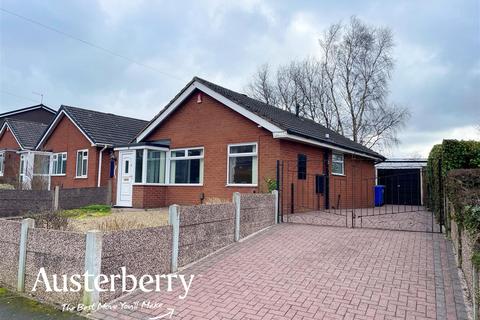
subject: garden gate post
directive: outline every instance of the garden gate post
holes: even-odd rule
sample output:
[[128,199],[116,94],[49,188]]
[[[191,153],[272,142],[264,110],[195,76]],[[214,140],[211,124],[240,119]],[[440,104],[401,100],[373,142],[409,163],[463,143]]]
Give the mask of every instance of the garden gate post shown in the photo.
[[35,220],[28,218],[22,220],[21,225],[20,243],[19,248],[18,274],[17,277],[17,291],[24,292],[25,286],[25,271],[26,259],[27,247],[28,231],[30,228],[34,228]]
[[178,264],[179,242],[179,234],[180,214],[179,205],[171,205],[169,208],[169,225],[172,225],[172,245],[171,268],[171,272],[176,272],[178,269]]
[[279,194],[278,190],[273,190],[272,193],[274,195],[275,207],[274,205],[275,211],[274,210],[275,219],[275,224],[278,224],[280,222],[279,219]]
[[241,207],[240,197],[240,193],[238,192],[234,192],[233,195],[233,202],[235,206],[235,240],[237,243],[240,239],[240,216],[241,210],[240,205]]

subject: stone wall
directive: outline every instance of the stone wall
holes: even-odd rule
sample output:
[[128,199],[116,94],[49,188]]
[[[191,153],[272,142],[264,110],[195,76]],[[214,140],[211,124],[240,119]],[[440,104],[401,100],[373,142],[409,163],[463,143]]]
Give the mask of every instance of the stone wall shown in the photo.
[[10,288],[16,288],[17,284],[17,276],[19,253],[20,232],[21,228],[21,223],[16,221],[0,220],[0,252],[1,256],[0,261],[0,283]]
[[42,190],[0,190],[0,217],[5,217],[23,215],[30,212],[40,212],[52,209],[53,203],[53,192]]
[[240,237],[242,238],[274,224],[275,222],[275,196],[271,194],[249,194],[245,193],[240,195],[240,205],[241,209],[240,216],[241,216],[240,223]]
[[[163,226],[134,230],[119,231],[105,234],[103,238],[101,266],[101,273],[106,275],[115,274],[121,274],[121,267],[126,267],[127,273],[137,276],[138,279],[145,274],[155,275],[156,274],[166,274],[170,272],[171,262],[172,234],[172,226]],[[104,291],[101,295],[101,302],[112,300],[122,294],[121,290],[113,293]],[[116,284],[117,288],[121,288],[118,281]]]
[[227,203],[225,204],[199,205],[193,206],[180,207],[180,226],[178,266],[184,266],[234,242],[235,224],[234,226],[235,211],[235,207],[233,203]]
[[56,273],[60,279],[63,274],[69,277],[74,274],[83,274],[85,263],[85,234],[38,228],[34,228],[28,230],[27,248],[25,278],[25,293],[34,296],[36,299],[53,303],[80,303],[84,292],[70,292],[64,293],[50,292],[46,292],[43,284],[37,288],[36,292],[31,291],[37,278],[40,268],[44,267],[47,274],[50,277]]

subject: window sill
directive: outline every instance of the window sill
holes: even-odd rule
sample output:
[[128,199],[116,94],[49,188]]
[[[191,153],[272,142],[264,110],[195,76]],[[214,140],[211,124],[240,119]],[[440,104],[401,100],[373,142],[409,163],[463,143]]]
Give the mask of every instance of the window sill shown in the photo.
[[89,177],[87,176],[76,176],[75,179],[86,179]]
[[258,185],[256,184],[226,184],[226,187],[258,187]]
[[174,184],[156,183],[133,183],[134,186],[157,186],[162,187],[160,186],[167,187],[173,187],[177,186],[182,187],[201,187],[204,185],[202,184]]
[[338,176],[343,177],[347,176],[345,174],[333,173],[331,174],[334,176]]
[[49,176],[54,177],[63,177],[67,175],[65,174],[52,174]]

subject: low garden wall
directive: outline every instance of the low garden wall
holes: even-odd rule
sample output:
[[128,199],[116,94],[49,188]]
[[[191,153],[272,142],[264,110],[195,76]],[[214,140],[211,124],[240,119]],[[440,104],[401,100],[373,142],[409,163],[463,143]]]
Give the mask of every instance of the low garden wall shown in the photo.
[[60,189],[59,194],[59,199],[58,203],[59,209],[63,209],[67,210],[70,209],[79,208],[90,205],[95,204],[102,204],[109,205],[111,201],[110,202],[110,197],[111,193],[110,188],[106,187],[94,187],[90,188],[80,188],[64,189]]
[[25,271],[25,292],[35,297],[40,300],[52,303],[78,303],[82,298],[83,292],[46,292],[43,283],[37,286],[35,293],[31,291],[33,288],[38,275],[40,268],[45,268],[46,274],[50,276],[50,285],[52,285],[52,280],[51,275],[57,274],[60,279],[63,274],[69,277],[74,274],[83,274],[85,263],[85,234],[48,229],[36,228],[31,228],[28,232]]
[[[172,226],[163,226],[134,230],[129,230],[106,233],[103,238],[101,261],[101,274],[120,274],[120,268],[125,266],[128,273],[137,276],[137,279],[146,274],[166,274],[170,272],[171,264],[172,230]],[[121,292],[103,292],[100,297],[101,302],[109,301],[121,295]]]
[[54,202],[54,195],[53,191],[39,190],[0,190],[0,217],[18,216],[30,212],[40,212],[50,210],[53,208]]
[[275,217],[272,213],[275,209],[275,197],[271,194],[240,194],[240,205],[241,210],[240,215],[241,218],[240,223],[240,235],[242,238],[267,227],[275,223]]
[[[28,213],[38,213],[46,211],[50,211],[56,209],[71,209],[78,208],[93,204],[102,204],[109,205],[111,194],[108,187],[98,187],[93,188],[59,189],[58,193],[54,190],[50,191],[44,190],[0,190],[0,217],[22,216]],[[55,207],[58,202],[58,208]],[[57,193],[58,199],[55,198]]]
[[180,207],[180,216],[179,257],[179,266],[184,266],[234,242],[235,228],[234,224],[235,214],[235,207],[233,203],[225,204],[201,205]]
[[0,225],[0,256],[1,254],[0,263],[0,283],[1,283],[10,288],[15,288],[17,284],[17,277],[19,254],[18,245],[20,241],[20,235],[21,223],[16,221],[1,220]]
[[[121,274],[121,268],[125,267],[128,274],[140,277],[144,275],[157,275],[167,274],[181,267],[198,260],[255,232],[265,228],[275,223],[275,218],[278,214],[275,204],[276,195],[235,195],[239,202],[219,204],[191,206],[171,206],[176,215],[171,215],[170,224],[166,226],[108,232],[90,231],[86,234],[34,227],[34,220],[26,219],[19,222],[0,218],[0,284],[23,291],[37,299],[55,304],[69,304],[107,302],[123,294],[120,289],[114,292],[99,292],[88,295],[83,292],[46,292],[44,282],[39,285],[36,292],[31,291],[42,267],[50,280],[55,273],[59,278],[59,283],[63,284],[62,276],[69,277],[74,274],[82,275],[88,270],[90,274],[108,276]],[[25,268],[22,267],[23,256],[25,259]],[[27,243],[21,242],[22,234]],[[120,288],[120,281],[115,288]]]

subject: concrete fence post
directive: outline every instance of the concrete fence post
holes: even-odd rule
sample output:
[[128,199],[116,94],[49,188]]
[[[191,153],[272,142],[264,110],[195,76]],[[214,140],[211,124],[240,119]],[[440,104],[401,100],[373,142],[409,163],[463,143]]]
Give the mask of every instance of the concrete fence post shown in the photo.
[[57,184],[57,186],[55,186],[54,192],[53,209],[55,211],[59,210],[59,200],[60,188]]
[[28,230],[34,227],[35,220],[28,218],[22,220],[21,225],[21,230],[19,250],[19,261],[18,265],[17,286],[17,291],[24,292],[25,286],[25,276],[26,256],[27,250]]
[[474,264],[472,267],[472,291],[473,311],[473,318],[474,320],[478,320],[479,319],[478,310],[479,306],[478,299],[478,292],[479,288],[478,279],[478,269]]
[[278,190],[273,190],[272,193],[274,195],[274,199],[275,203],[274,206],[274,210],[275,224],[278,224],[279,222],[279,195]]
[[240,220],[241,208],[240,193],[238,192],[234,192],[233,195],[233,202],[235,206],[235,240],[237,243],[240,239]]
[[171,268],[171,272],[176,272],[178,269],[178,265],[179,243],[179,239],[180,217],[180,209],[178,205],[171,205],[169,208],[169,224],[172,225],[172,245]]
[[85,285],[85,289],[88,285],[90,291],[84,290],[83,300],[83,304],[88,305],[98,305],[100,300],[99,291],[96,290],[94,284],[94,279],[100,275],[101,271],[101,259],[102,253],[103,233],[98,230],[89,230],[86,235],[85,267],[85,272],[90,275],[87,279]]

